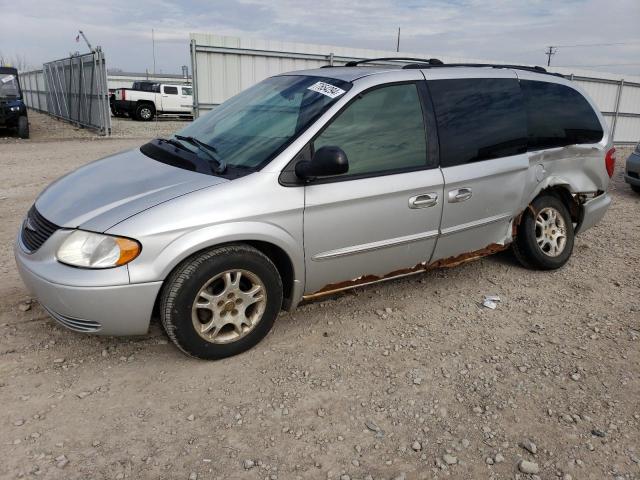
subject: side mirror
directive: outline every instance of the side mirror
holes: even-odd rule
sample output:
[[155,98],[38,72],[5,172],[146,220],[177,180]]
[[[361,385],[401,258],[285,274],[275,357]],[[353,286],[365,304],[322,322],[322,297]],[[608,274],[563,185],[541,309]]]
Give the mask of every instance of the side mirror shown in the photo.
[[296,164],[295,169],[296,176],[302,179],[309,179],[315,177],[332,176],[347,173],[349,169],[348,160],[346,154],[341,148],[334,146],[325,146],[318,149],[314,154],[311,161],[303,161]]

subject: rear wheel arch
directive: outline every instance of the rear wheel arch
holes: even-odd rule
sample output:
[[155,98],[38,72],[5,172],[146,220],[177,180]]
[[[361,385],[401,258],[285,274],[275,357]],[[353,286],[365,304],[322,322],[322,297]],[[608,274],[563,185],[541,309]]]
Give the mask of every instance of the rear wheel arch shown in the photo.
[[555,196],[561,200],[569,212],[574,223],[579,223],[581,216],[581,205],[570,192],[568,184],[557,184],[548,187],[540,191],[532,201],[532,202],[537,198],[543,195],[551,195]]

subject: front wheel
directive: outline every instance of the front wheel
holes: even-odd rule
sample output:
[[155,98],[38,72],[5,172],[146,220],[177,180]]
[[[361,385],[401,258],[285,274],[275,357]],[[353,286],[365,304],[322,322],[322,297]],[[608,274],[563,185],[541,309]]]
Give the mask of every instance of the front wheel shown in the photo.
[[636,185],[630,185],[632,190],[635,192],[640,194],[640,186]]
[[518,229],[516,238],[512,246],[515,255],[522,265],[528,268],[547,270],[560,268],[567,262],[572,253],[574,242],[574,229],[571,217],[567,208],[559,198],[553,195],[546,194],[540,196],[533,201],[528,209],[524,212]]
[[254,346],[270,331],[282,305],[283,289],[278,270],[269,258],[254,248],[244,245],[231,245],[204,252],[186,260],[170,275],[164,287],[160,302],[160,317],[165,330],[172,341],[186,354],[202,359],[218,359],[238,354]]
[[29,125],[27,116],[20,116],[18,120],[17,132],[19,137],[23,139],[28,139],[29,137]]

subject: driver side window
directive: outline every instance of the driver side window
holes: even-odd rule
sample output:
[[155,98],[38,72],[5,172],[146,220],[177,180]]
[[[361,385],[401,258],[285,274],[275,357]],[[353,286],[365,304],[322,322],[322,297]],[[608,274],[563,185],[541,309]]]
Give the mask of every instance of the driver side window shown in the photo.
[[427,153],[425,129],[419,95],[415,84],[399,84],[379,88],[366,92],[354,101],[332,121],[330,125],[314,140],[314,149],[318,150],[321,146],[337,146],[344,150],[349,162],[349,170],[346,176],[363,175],[399,170],[418,169],[426,166]]

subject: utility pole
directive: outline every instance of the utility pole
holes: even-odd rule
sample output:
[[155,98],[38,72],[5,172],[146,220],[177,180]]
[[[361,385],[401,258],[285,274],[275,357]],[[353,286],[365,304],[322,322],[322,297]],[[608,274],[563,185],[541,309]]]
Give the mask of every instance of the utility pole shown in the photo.
[[155,45],[154,30],[152,27],[152,42],[153,62],[153,73],[155,77],[156,71],[156,64]]
[[400,40],[400,27],[398,27],[397,42],[397,46],[396,51],[399,52]]
[[545,53],[548,57],[547,67],[548,66],[550,66],[551,58],[551,56],[555,54],[557,51],[557,47],[552,46],[548,46],[548,48],[546,52]]

